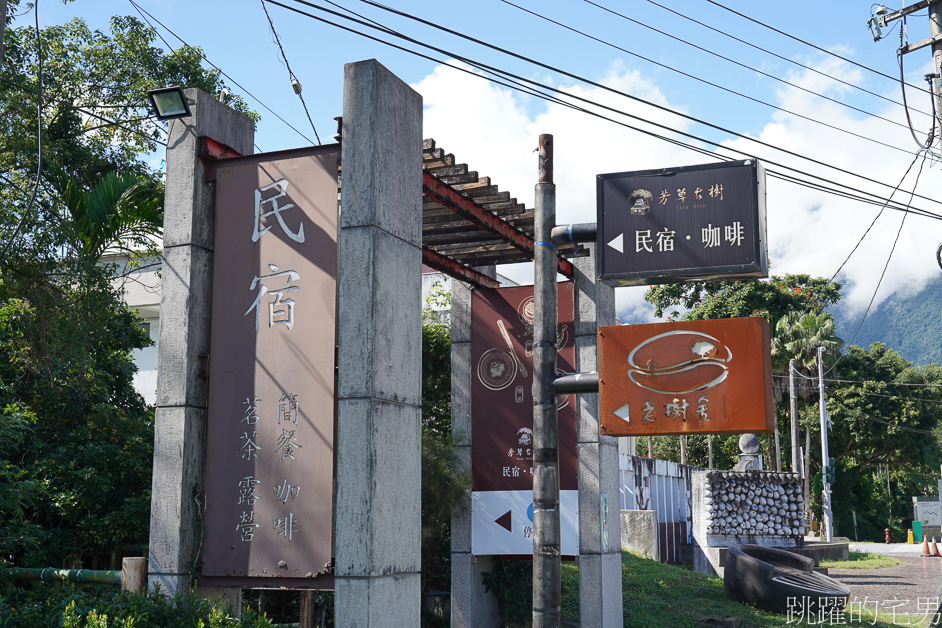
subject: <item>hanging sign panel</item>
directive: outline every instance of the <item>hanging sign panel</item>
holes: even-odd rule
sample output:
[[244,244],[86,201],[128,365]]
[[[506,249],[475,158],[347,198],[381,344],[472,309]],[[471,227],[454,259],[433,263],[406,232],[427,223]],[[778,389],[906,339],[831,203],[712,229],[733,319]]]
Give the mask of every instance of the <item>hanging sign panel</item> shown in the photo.
[[337,145],[229,159],[216,166],[216,218],[205,484],[205,535],[201,579],[210,586],[220,586],[237,578],[242,585],[321,588],[332,587],[331,565],[335,325],[337,249]]
[[669,283],[699,280],[768,277],[765,205],[765,173],[761,164],[756,159],[686,167],[597,175],[599,275],[602,282],[617,286]]
[[[471,303],[472,493],[472,555],[532,555],[533,423],[533,332],[534,310],[533,286],[473,290]],[[569,556],[578,555],[578,468],[575,397],[571,395],[557,396],[559,443],[559,470],[562,554]],[[575,365],[574,325],[574,294],[572,282],[558,284],[557,373],[572,373]]]
[[603,435],[624,436],[714,433],[771,432],[774,426],[769,325],[763,318],[742,318],[603,327],[598,329],[600,430]]

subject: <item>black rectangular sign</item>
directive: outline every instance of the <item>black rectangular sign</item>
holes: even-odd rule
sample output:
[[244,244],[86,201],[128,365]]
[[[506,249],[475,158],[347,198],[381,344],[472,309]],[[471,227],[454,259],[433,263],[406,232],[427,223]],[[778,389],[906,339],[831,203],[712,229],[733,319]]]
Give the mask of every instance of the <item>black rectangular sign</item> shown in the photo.
[[599,277],[604,283],[619,286],[671,283],[700,280],[768,277],[765,204],[765,171],[756,159],[675,168],[597,175]]

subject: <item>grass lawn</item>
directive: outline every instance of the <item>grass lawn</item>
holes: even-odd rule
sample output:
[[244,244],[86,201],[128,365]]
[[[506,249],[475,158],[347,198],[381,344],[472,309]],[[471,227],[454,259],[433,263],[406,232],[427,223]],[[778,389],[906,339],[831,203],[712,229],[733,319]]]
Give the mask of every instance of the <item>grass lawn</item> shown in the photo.
[[872,569],[897,566],[904,563],[896,558],[879,554],[859,552],[850,552],[848,560],[836,560],[820,561],[820,567],[844,569]]
[[[897,617],[894,624],[890,616],[881,613],[876,617],[867,609],[856,611],[852,617],[849,611],[841,617],[819,622],[816,616],[811,624],[794,616],[789,624],[788,616],[768,613],[730,600],[725,594],[722,579],[694,572],[681,566],[667,565],[627,552],[622,552],[623,613],[625,627],[650,628],[666,627],[677,628],[685,627],[696,628],[696,619],[707,617],[739,617],[744,627],[847,625],[852,626],[869,626],[880,625],[890,627],[920,625],[904,617]],[[562,614],[565,619],[579,621],[579,587],[578,568],[575,563],[563,562],[562,567]]]

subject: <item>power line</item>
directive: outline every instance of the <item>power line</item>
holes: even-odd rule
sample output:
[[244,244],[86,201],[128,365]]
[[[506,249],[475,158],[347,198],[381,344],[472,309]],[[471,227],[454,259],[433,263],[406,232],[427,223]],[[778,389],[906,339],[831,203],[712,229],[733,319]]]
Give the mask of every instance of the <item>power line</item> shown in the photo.
[[[166,146],[166,143],[143,132],[133,128],[124,126],[121,122],[115,121],[80,106],[76,106],[68,101],[59,99],[52,101],[64,105],[97,119],[101,120],[107,124],[99,126],[114,126],[125,131],[161,145]],[[0,77],[0,82],[34,95],[38,95],[38,92],[18,83],[2,77]],[[159,126],[154,128],[162,130]]]
[[[925,402],[927,403],[942,404],[942,400],[906,397],[897,395],[889,395],[880,393],[857,390],[847,391],[857,395],[870,396],[893,399],[904,401]],[[787,375],[773,374],[775,378],[784,380],[789,378]],[[825,378],[825,382],[841,382],[847,380],[838,380]],[[819,378],[813,377],[809,379],[817,380]],[[872,382],[883,384],[887,382]],[[861,382],[865,384],[870,382]]]
[[683,71],[675,67],[657,61],[572,27],[539,13],[513,3],[509,0],[500,0],[503,2],[520,10],[585,37],[608,46],[657,66],[710,86],[757,103],[819,125],[895,150],[912,155],[911,151],[877,140],[872,137],[856,133],[846,129],[784,108]]
[[834,378],[825,378],[825,381],[828,381],[838,383],[876,383],[888,385],[899,386],[935,388],[942,388],[942,384],[917,383],[909,382],[888,382],[873,380],[853,380]]
[[[412,20],[459,37],[548,70],[556,72],[573,79],[663,111],[708,127],[812,163],[870,182],[874,181],[858,173],[791,151],[709,122],[696,117],[644,99],[525,56],[405,12],[385,6],[372,0],[360,0],[360,1],[383,10]],[[720,147],[719,143],[694,136],[687,133],[646,120],[644,122]],[[305,0],[294,0],[295,2],[354,21],[358,21]],[[400,35],[396,35],[419,45],[450,54],[420,41]],[[921,199],[936,203],[942,203],[942,201],[918,194]],[[770,160],[766,161],[797,172],[801,171]],[[877,185],[890,188],[889,184],[877,181]],[[756,156],[736,150],[741,154],[757,159]],[[638,118],[625,112],[618,112],[629,117]],[[818,177],[802,171],[806,176]],[[569,93],[568,97],[579,98]]]
[[[367,27],[382,31],[414,44],[433,50],[492,72],[496,72],[565,96],[624,116],[638,120],[673,133],[679,134],[694,140],[729,150],[748,158],[758,159],[758,157],[742,150],[723,147],[720,143],[669,127],[574,94],[564,92],[562,89],[540,84],[535,81],[470,59],[461,55],[433,46],[384,27],[378,27],[311,3],[304,0],[295,1],[318,10]],[[307,17],[375,41],[434,62],[441,63],[441,61],[418,52],[373,36],[274,0],[267,1]],[[640,128],[579,107],[573,107],[578,110],[625,127],[675,144],[712,157],[728,161],[729,157],[706,151],[705,149]],[[836,190],[826,189],[821,190],[841,196],[845,196],[847,190],[877,199],[876,195],[842,183],[767,159],[765,162],[840,188]],[[904,207],[896,203],[888,203],[893,209],[917,214],[942,220],[940,215],[920,208]],[[576,79],[631,98],[637,98],[580,77],[559,71]],[[798,177],[787,175],[794,182],[818,189],[822,189],[822,184],[810,185]],[[662,108],[669,112],[676,113],[669,109],[638,99],[657,108]],[[481,75],[469,73],[486,80],[493,80]],[[890,187],[887,183],[878,182],[881,186]],[[776,174],[771,170],[766,170],[771,174]],[[457,34],[467,39],[468,36]],[[482,44],[493,48],[490,44]],[[421,21],[421,18],[411,18]],[[508,52],[507,54],[519,56]]]
[[[888,256],[886,263],[875,288],[873,295],[853,336],[847,344],[849,345],[853,343],[867,317],[884,278],[890,262],[893,255],[908,214],[904,214],[892,247]],[[910,199],[911,203],[913,195],[918,184],[925,161],[925,155],[917,173]],[[844,354],[842,354],[834,364],[829,368],[828,372],[832,372]]]
[[889,422],[862,414],[859,417],[895,428],[902,431],[927,434],[936,434],[939,432],[932,430],[926,430],[914,428],[911,428],[890,423]]
[[[148,12],[135,3],[134,0],[128,0],[139,12],[143,12],[177,39],[186,46],[194,50],[198,51],[202,59],[219,72],[271,113],[278,119],[294,131],[308,142],[312,144],[315,143],[303,133],[287,121],[262,101],[220,68],[209,60],[203,51],[190,45],[173,31]],[[145,16],[145,20],[153,29],[154,27]]]
[[276,43],[287,68],[293,91],[295,91],[301,102],[306,115],[311,125],[319,146],[321,142],[305,101],[302,94],[302,88],[300,82],[292,71],[287,57],[282,45],[278,34],[265,4],[265,0],[260,0],[262,7],[267,19]]
[[[848,58],[833,52],[790,34],[721,4],[715,0],[705,0],[718,7],[763,27],[815,49],[821,52],[851,64],[855,66],[889,79],[895,83],[898,79],[895,77],[879,71]],[[930,92],[921,87],[906,83],[911,87],[931,95]]]
[[710,50],[658,29],[590,0],[583,1],[624,19],[674,40],[731,63],[805,92],[864,114],[887,122],[891,124],[906,128],[903,124],[880,115],[865,110],[819,93],[791,82]]
[[[891,103],[901,106],[905,105],[888,97],[832,75],[800,62],[789,58],[740,38],[668,7],[653,0],[645,0],[649,3],[662,9],[726,37],[761,51],[774,57],[825,77]],[[917,112],[929,116],[927,112],[917,110]]]

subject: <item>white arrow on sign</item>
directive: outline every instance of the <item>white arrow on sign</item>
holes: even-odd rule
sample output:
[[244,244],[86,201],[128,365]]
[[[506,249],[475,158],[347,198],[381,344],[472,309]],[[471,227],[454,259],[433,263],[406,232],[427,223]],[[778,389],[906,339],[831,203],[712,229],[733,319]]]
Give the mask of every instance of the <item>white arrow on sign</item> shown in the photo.
[[629,416],[629,405],[627,403],[612,412],[614,415],[630,423]]
[[613,239],[608,243],[608,247],[609,246],[616,250],[620,253],[624,252],[623,242],[624,238],[623,239],[623,234],[619,234],[618,236]]

